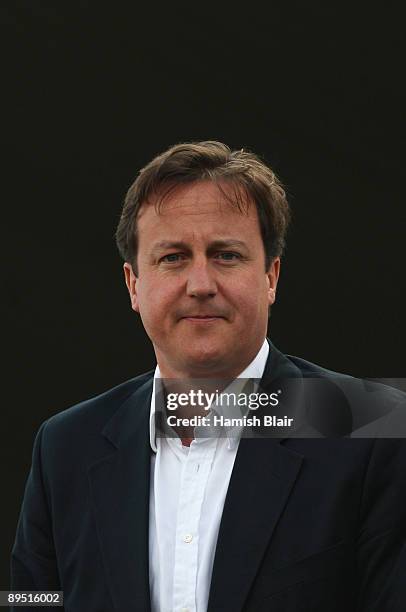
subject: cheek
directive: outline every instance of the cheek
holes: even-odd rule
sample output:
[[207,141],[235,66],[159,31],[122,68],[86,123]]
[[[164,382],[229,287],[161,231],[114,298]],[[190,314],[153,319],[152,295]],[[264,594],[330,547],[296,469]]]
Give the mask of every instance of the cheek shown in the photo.
[[247,323],[249,323],[251,317],[255,316],[255,314],[260,314],[265,310],[267,311],[269,304],[268,284],[264,282],[259,282],[255,283],[255,279],[242,285],[235,285],[230,295],[230,300],[232,300],[235,305],[237,310],[244,314],[247,318]]
[[250,322],[255,326],[264,313],[268,311],[268,301],[266,296],[262,295],[256,294],[247,301],[245,305],[245,309],[246,321],[249,326]]
[[148,321],[153,324],[159,324],[163,319],[166,314],[170,313],[171,307],[173,310],[173,304],[176,303],[175,292],[175,287],[164,282],[157,282],[151,283],[145,282],[140,286],[138,295],[140,310],[143,320]]

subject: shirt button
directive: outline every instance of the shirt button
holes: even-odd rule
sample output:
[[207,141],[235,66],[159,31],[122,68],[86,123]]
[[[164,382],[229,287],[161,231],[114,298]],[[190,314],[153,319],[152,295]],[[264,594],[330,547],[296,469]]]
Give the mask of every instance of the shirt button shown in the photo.
[[185,543],[189,543],[192,542],[193,538],[194,537],[190,534],[186,534],[184,537],[184,541]]

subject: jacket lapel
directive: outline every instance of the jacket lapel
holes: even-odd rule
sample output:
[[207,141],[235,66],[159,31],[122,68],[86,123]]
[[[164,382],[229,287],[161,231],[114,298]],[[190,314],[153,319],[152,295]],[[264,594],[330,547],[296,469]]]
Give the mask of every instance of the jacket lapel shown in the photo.
[[[280,444],[281,440],[258,437],[256,438],[241,438],[225,502],[216,549],[208,608],[208,612],[239,612],[242,608],[257,573],[264,554],[280,516],[288,502],[288,498],[298,476],[303,457]],[[269,392],[279,385],[283,379],[301,378],[301,371],[289,360],[272,346],[261,383],[261,389]]]
[[132,609],[141,612],[150,612],[148,560],[150,454],[149,431],[149,412],[152,389],[152,377],[128,398],[103,430],[103,435],[112,443],[112,452],[89,468],[89,479],[99,541],[113,601],[117,612],[127,612]]

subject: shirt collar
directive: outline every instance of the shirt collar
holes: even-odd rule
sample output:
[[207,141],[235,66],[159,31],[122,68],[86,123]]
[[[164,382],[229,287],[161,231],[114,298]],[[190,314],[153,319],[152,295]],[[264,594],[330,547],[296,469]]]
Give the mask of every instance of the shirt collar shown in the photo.
[[[262,379],[269,353],[269,344],[266,337],[259,351],[254,359],[250,363],[236,378],[251,379]],[[158,379],[162,378],[158,364],[155,369],[153,383],[150,411],[150,425],[149,429],[150,433],[150,444],[153,451],[157,453],[155,422],[155,395],[157,387],[159,383]],[[226,430],[228,441],[228,448],[234,448],[238,441],[234,435],[231,435],[230,431]]]

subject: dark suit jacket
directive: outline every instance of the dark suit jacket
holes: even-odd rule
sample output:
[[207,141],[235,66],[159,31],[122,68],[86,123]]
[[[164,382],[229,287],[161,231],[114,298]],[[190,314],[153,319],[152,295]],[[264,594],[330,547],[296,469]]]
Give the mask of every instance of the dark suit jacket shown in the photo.
[[[209,612],[393,612],[405,612],[406,439],[355,439],[344,437],[350,417],[339,383],[346,378],[294,357],[284,356],[272,346],[262,381],[263,390],[272,391],[286,378],[301,379],[316,378],[325,382],[327,392],[319,394],[315,411],[338,414],[339,435],[317,439],[302,438],[272,439],[261,436],[241,440],[227,494],[217,543],[208,608]],[[63,590],[66,612],[146,612],[150,610],[148,567],[148,515],[150,471],[149,414],[153,372],[131,380],[99,396],[53,416],[40,427],[34,446],[32,468],[28,479],[12,557],[12,588],[16,590]],[[402,393],[385,389],[381,394],[382,405],[404,402]]]

